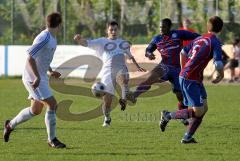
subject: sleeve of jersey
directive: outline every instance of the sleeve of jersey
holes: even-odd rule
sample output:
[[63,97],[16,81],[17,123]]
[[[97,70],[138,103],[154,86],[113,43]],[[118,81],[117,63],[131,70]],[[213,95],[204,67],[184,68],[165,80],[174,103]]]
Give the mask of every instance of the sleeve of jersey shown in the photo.
[[193,45],[193,40],[191,43],[183,48],[181,52],[182,55],[187,55],[191,49]]
[[87,46],[92,49],[94,50],[98,50],[99,45],[100,45],[102,40],[99,38],[100,39],[88,40],[87,41]]
[[156,37],[154,37],[151,41],[146,49],[146,52],[152,53],[157,49],[156,42]]
[[47,34],[41,35],[40,36],[36,38],[36,43],[35,41],[32,45],[27,51],[31,57],[35,59],[36,58],[37,58],[40,52],[39,51],[44,48],[47,43],[48,43],[50,39],[50,35],[48,32]]
[[178,31],[180,34],[181,39],[186,40],[194,40],[196,38],[200,36],[201,35],[197,33],[184,30],[178,30]]
[[213,58],[216,69],[220,69],[219,70],[223,68],[222,57],[222,50],[221,45],[219,41],[214,41],[213,44]]

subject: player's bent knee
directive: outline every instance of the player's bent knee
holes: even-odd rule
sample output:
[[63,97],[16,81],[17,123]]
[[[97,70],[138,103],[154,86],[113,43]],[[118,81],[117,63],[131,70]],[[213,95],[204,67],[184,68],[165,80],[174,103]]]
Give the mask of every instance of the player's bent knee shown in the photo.
[[32,110],[32,112],[34,115],[38,115],[41,114],[42,110],[40,111]]
[[204,115],[208,110],[208,106],[207,99],[204,99],[203,103],[204,109]]
[[57,103],[56,99],[52,96],[48,98],[43,101],[48,107],[50,110],[56,110],[57,108]]
[[204,112],[199,112],[201,111],[193,113],[195,114],[195,117],[199,117],[203,116]]
[[195,117],[200,117],[204,115],[205,114],[205,110],[203,106],[201,107],[193,107]]
[[37,115],[41,114],[43,108],[43,104],[39,101],[33,100],[31,102],[31,112],[35,115]]

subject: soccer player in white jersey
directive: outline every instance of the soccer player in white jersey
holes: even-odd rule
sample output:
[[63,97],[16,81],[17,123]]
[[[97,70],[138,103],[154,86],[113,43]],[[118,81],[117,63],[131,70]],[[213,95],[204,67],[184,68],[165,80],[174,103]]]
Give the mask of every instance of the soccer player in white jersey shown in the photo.
[[122,110],[124,110],[126,106],[127,95],[129,90],[128,87],[129,76],[127,67],[125,61],[125,54],[131,59],[138,69],[140,71],[146,71],[138,65],[136,61],[132,55],[130,51],[130,43],[118,37],[118,28],[119,30],[118,23],[115,21],[108,22],[106,27],[107,37],[104,37],[92,40],[87,40],[83,38],[78,34],[74,36],[74,40],[80,44],[88,47],[95,50],[97,55],[103,62],[103,67],[101,72],[102,74],[101,81],[106,87],[106,93],[103,97],[103,108],[102,106],[104,117],[104,121],[103,126],[106,127],[110,125],[111,121],[110,113],[111,105],[115,91],[115,88],[117,83],[120,85],[122,93],[121,100],[120,98],[119,102],[122,107]]
[[30,119],[35,116],[40,114],[45,104],[47,110],[45,116],[45,122],[47,130],[48,138],[48,146],[55,148],[63,148],[67,147],[56,138],[55,129],[56,131],[56,113],[57,103],[49,87],[48,82],[48,78],[47,71],[52,77],[58,78],[62,75],[56,71],[52,71],[50,64],[53,58],[57,43],[56,39],[56,35],[60,30],[60,26],[62,21],[61,14],[57,12],[55,12],[48,15],[46,21],[46,29],[41,32],[34,40],[32,45],[27,51],[28,56],[22,78],[25,87],[29,93],[29,99],[31,99],[31,103],[30,107],[23,109],[16,117],[11,120],[7,120],[5,121],[3,138],[4,137],[4,142],[8,142],[10,134],[16,127],[18,125]]

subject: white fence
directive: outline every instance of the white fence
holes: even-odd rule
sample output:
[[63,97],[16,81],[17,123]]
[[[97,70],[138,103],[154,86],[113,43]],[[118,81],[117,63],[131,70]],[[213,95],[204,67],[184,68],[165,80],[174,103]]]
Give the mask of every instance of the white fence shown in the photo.
[[[1,46],[0,44],[0,76],[4,75],[7,76],[21,76],[23,71],[27,55],[26,50],[31,46],[21,46],[17,45]],[[79,56],[88,55],[94,55],[95,51],[85,47],[74,45],[58,45],[51,66],[54,69],[58,68],[65,62],[71,59]],[[72,63],[68,63],[67,66],[63,66],[63,68],[59,68],[60,72],[72,72],[67,76],[72,77],[83,77],[88,67],[89,61],[94,63],[92,59],[88,59],[85,63],[87,65],[78,66],[80,67],[74,68],[79,65],[77,60]],[[145,58],[144,56],[146,45],[133,45],[131,48],[132,53],[138,62],[141,63],[152,62]],[[208,66],[205,70],[204,75],[209,75],[213,70],[213,63],[210,62]],[[231,45],[224,45],[223,48],[231,58],[232,55],[231,50]],[[157,50],[155,54],[157,58],[153,63],[159,63],[160,59],[161,59]],[[130,76],[133,77],[138,75],[142,73],[133,72],[135,73],[130,73]],[[225,71],[225,79],[230,77],[229,71]],[[90,70],[94,71],[98,68],[96,63],[96,66],[91,66]],[[84,64],[80,58],[76,58],[80,61],[80,64]],[[98,78],[100,75],[98,73]]]
[[[25,62],[27,58],[27,49],[31,46],[20,46],[16,45],[12,46],[10,45],[8,46],[0,46],[0,75],[11,76],[21,76],[25,65]],[[94,51],[88,48],[80,46],[72,46],[68,45],[68,46],[63,45],[59,45],[56,50],[51,66],[53,69],[57,68],[62,64],[68,60],[75,57],[83,55],[94,55]],[[72,72],[71,72],[69,76],[72,77],[82,77],[84,74],[88,66],[84,65],[77,68]],[[69,64],[71,65],[67,67],[69,68],[61,69],[62,70],[72,70],[76,64]]]

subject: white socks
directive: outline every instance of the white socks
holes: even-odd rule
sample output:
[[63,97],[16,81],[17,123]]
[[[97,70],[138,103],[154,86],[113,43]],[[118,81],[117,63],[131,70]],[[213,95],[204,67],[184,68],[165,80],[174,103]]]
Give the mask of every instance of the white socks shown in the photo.
[[48,138],[49,141],[53,140],[56,136],[56,114],[55,110],[53,111],[54,110],[49,110],[49,108],[46,112],[45,117],[45,122],[47,130]]
[[[48,135],[48,139],[49,141],[53,140],[56,136],[55,132],[56,128],[56,115],[55,111],[49,110],[47,110],[45,116],[45,122],[47,130]],[[10,121],[10,126],[13,130],[18,124],[20,124],[30,119],[34,116],[35,116],[32,111],[31,108],[32,107],[28,107],[20,111],[18,115]]]
[[34,116],[35,116],[31,110],[31,107],[28,107],[19,112],[19,114],[14,118],[10,121],[10,126],[13,130],[18,124],[20,124],[30,119]]
[[127,100],[126,99],[126,96],[129,91],[128,84],[123,84],[122,86],[121,84],[122,98],[123,99]]

